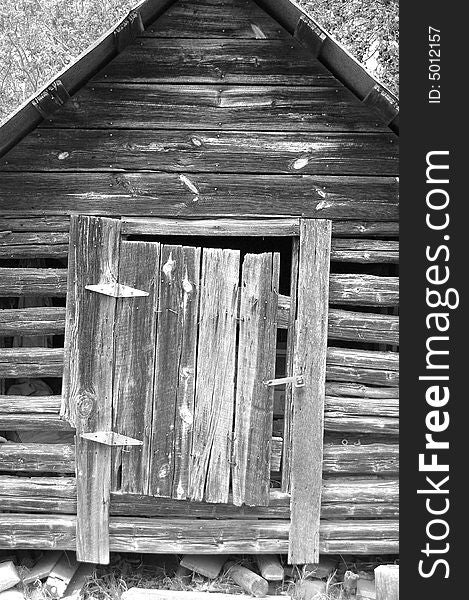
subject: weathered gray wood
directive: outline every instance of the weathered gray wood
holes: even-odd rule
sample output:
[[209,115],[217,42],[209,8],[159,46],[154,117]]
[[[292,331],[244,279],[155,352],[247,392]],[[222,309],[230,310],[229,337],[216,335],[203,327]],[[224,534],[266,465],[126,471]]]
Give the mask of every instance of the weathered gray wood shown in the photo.
[[133,493],[146,493],[148,489],[150,454],[151,423],[153,404],[153,381],[155,354],[160,247],[159,243],[137,242],[123,242],[121,245],[119,267],[119,283],[147,292],[148,296],[121,299],[118,303],[115,319],[113,406],[113,431],[143,441],[143,446],[137,446],[113,449],[112,489]]
[[[111,494],[111,514],[119,516],[207,518],[238,519],[290,519],[290,496],[272,489],[268,507],[236,507],[232,503],[224,504],[193,503],[188,501],[175,501],[171,499],[116,493]],[[397,505],[399,498],[398,480],[392,479],[381,479],[370,477],[348,477],[343,476],[323,480],[321,512],[323,518],[332,517],[338,519],[353,517],[367,518],[391,516],[398,516]],[[47,477],[41,476],[29,477],[7,476],[0,476],[0,499],[3,510],[11,512],[31,512],[76,514],[76,477]]]
[[65,258],[68,253],[68,245],[53,245],[49,246],[43,245],[25,245],[23,246],[17,245],[15,246],[0,246],[0,258],[5,259],[46,258]]
[[261,576],[268,581],[283,581],[285,575],[283,566],[282,566],[277,555],[269,554],[257,555],[257,562],[260,572]]
[[14,561],[8,560],[10,561],[0,562],[0,594],[3,595],[2,592],[9,589],[14,587],[17,584],[21,582],[21,579],[13,562]]
[[[279,219],[272,218],[264,219],[241,219],[237,218],[231,219],[208,219],[166,218],[123,217],[122,234],[147,235],[235,235],[261,236],[265,235],[278,236],[299,236],[299,219],[286,216]],[[372,222],[334,221],[332,225],[333,229],[333,236],[341,237],[348,236],[364,237],[368,236],[385,237],[391,237],[398,236],[398,222]]]
[[[360,275],[356,274],[340,274],[332,273],[330,279],[329,300],[332,305],[351,305],[374,306],[396,306],[399,301],[399,281],[397,277],[384,277],[364,274]],[[288,321],[288,314],[290,307],[290,297],[283,295],[279,295],[279,322],[281,327],[286,328]],[[382,323],[381,315],[375,315],[377,323]],[[368,320],[371,320],[372,316],[368,315]],[[363,319],[367,318],[366,314]]]
[[283,445],[283,439],[280,437],[273,436],[271,440],[271,446],[270,465],[271,473],[276,473],[280,472],[282,463]]
[[399,400],[396,398],[366,398],[348,397],[332,396],[326,395],[325,402],[325,410],[329,413],[341,413],[345,415],[358,416],[368,416],[399,417]]
[[30,495],[37,498],[48,497],[64,498],[71,499],[76,497],[76,482],[75,477],[46,477],[40,476],[28,477],[10,476],[2,475],[0,478],[0,495],[5,496]]
[[96,566],[92,564],[82,563],[75,572],[72,578],[69,582],[65,591],[64,600],[76,600],[82,596],[86,583],[90,581],[96,570]]
[[254,3],[243,0],[230,0],[222,4],[205,0],[199,1],[195,4],[182,0],[170,8],[159,20],[154,22],[142,35],[149,36],[176,38],[194,38],[197,30],[197,36],[204,38],[220,38],[229,37],[253,39],[274,39],[289,38],[288,34],[281,26]]
[[399,263],[399,242],[395,241],[375,240],[349,239],[338,238],[332,241],[331,256],[331,261],[340,262],[373,263]]
[[52,413],[59,414],[61,403],[61,396],[25,396],[5,395],[0,397],[0,414],[7,414],[11,415],[29,413],[29,414],[38,413]]
[[[392,176],[398,176],[398,145],[393,134],[332,133],[272,132],[227,131],[213,132],[205,130],[163,130],[155,131],[106,129],[50,130],[44,129],[27,136],[0,161],[0,171],[106,171],[147,169],[159,171],[211,172],[269,173]],[[378,229],[367,224],[366,229],[373,235]]]
[[299,218],[239,219],[179,219],[123,217],[122,231],[124,235],[165,235],[188,236],[217,236],[256,237],[271,236],[278,237],[299,235]]
[[323,480],[323,487],[322,500],[324,504],[331,503],[351,503],[390,504],[399,502],[399,481],[396,479],[384,479],[369,477],[364,478],[354,477],[342,477],[327,478]]
[[399,320],[398,316],[372,313],[368,313],[349,311],[331,308],[329,311],[328,334],[330,340],[345,340],[376,343],[391,344],[399,344]]
[[83,216],[72,216],[70,228],[70,243],[66,332],[62,415],[77,427],[76,445],[77,465],[77,556],[80,561],[106,564],[109,560],[108,514],[111,479],[111,447],[84,439],[79,434],[98,431],[110,431],[112,427],[112,411],[114,340],[114,324],[116,309],[116,298],[86,290],[85,285],[115,283],[118,278],[120,233],[120,221]]
[[180,562],[180,566],[184,567],[190,570],[210,579],[215,579],[219,574],[224,563],[225,563],[226,559],[223,555],[185,555]]
[[374,474],[394,474],[398,472],[398,466],[399,454],[397,444],[332,445],[325,444],[324,450],[323,473]]
[[22,578],[23,584],[29,584],[42,579],[48,577],[50,573],[55,566],[59,559],[62,553],[58,551],[44,553],[27,575]]
[[255,597],[266,597],[268,590],[268,583],[265,579],[249,569],[241,565],[234,562],[229,562],[226,566],[227,569],[226,574],[228,576],[247,593]]
[[333,221],[333,237],[358,237],[397,238],[399,235],[399,224],[397,221],[393,222],[373,222]]
[[399,302],[399,281],[397,277],[384,277],[372,275],[360,274],[332,274],[330,278],[330,300],[332,304],[372,306],[396,306]]
[[[169,553],[212,553],[237,554],[246,551],[253,554],[270,553],[283,553],[287,552],[289,521],[249,520],[228,520],[144,519],[113,517],[110,523],[111,550],[124,553],[131,548],[133,552]],[[26,548],[73,549],[75,545],[76,517],[63,515],[0,514],[0,545],[7,548]],[[363,554],[398,553],[398,534],[397,521],[358,520],[354,521],[328,521],[321,524],[320,552],[334,554],[341,552]]]
[[[67,288],[67,271],[64,269],[44,269],[22,268],[10,268],[0,267],[0,297],[19,296],[36,296],[40,295],[49,296],[65,296]],[[2,202],[2,198],[0,194],[0,207]]]
[[10,336],[19,335],[25,335],[38,336],[58,334],[63,334],[65,329],[65,308],[59,307],[38,307],[36,308],[10,309],[0,310],[0,335]]
[[399,367],[399,354],[395,352],[385,351],[362,350],[349,348],[345,348],[329,347],[327,351],[327,364],[348,365],[352,367],[364,367],[372,369],[381,370],[398,371]]
[[245,130],[333,132],[389,132],[388,128],[368,108],[361,105],[345,87],[285,86],[229,86],[208,85],[132,84],[118,83],[114,84],[94,83],[81,89],[74,97],[43,123],[42,127],[102,128],[106,126],[130,129],[166,129],[182,129]]
[[328,380],[337,381],[355,382],[356,381],[368,384],[382,386],[398,386],[399,382],[399,355],[394,352],[368,351],[342,348],[329,348],[327,352],[327,368],[326,375]]
[[[383,314],[358,312],[333,308],[329,308],[328,336],[330,340],[345,340],[386,344],[399,344],[399,320],[396,316]],[[279,295],[278,328],[287,329],[289,325],[291,300],[289,296]],[[372,302],[373,298],[370,294],[365,301]],[[358,297],[356,303],[360,302]]]
[[205,249],[203,253],[200,301],[199,331],[195,407],[193,429],[189,487],[191,500],[201,501],[204,497],[211,502],[227,502],[228,496],[230,473],[232,424],[233,418],[236,338],[240,251],[213,249]]
[[59,348],[36,348],[20,347],[18,348],[0,348],[0,377],[8,378],[23,377],[39,377],[43,376],[58,377],[62,375],[63,367],[63,349]]
[[[378,443],[358,445],[353,444],[341,445],[327,443],[324,447],[324,460],[323,469],[324,473],[360,474],[393,473],[398,473],[398,447],[395,443],[389,444]],[[67,473],[74,472],[75,466],[73,446],[62,444],[45,445],[39,444],[14,444],[0,444],[0,465],[7,465],[0,470],[16,470],[46,472],[51,472],[55,471]]]
[[[399,341],[398,337],[399,319],[393,315],[347,311],[331,308],[329,312],[329,339],[395,344]],[[39,307],[23,309],[8,309],[0,310],[0,334],[5,335],[40,335],[59,334],[64,332],[65,324],[65,308],[59,307]],[[278,327],[284,329],[288,328],[290,305],[290,296],[279,295]],[[180,229],[174,231],[174,235],[182,235],[186,222],[190,228],[190,222],[179,221]],[[137,234],[137,230],[142,231],[144,227],[139,224],[133,232],[133,224],[128,231]],[[224,229],[218,233],[224,236],[235,229]],[[200,235],[209,235],[211,230],[215,234],[215,230],[207,229],[204,234],[201,226]],[[270,229],[271,235],[279,235],[281,230]],[[250,222],[244,222],[253,232],[254,223]],[[243,225],[236,234],[246,235]],[[164,235],[162,228],[157,234],[156,229],[154,235]],[[146,231],[150,236],[152,229],[152,224]],[[262,226],[257,231],[263,232]],[[194,228],[194,236],[198,228]]]
[[399,398],[399,390],[396,388],[373,387],[355,383],[331,382],[326,382],[326,396],[342,396],[360,398],[380,398],[387,399],[394,398]]
[[356,416],[333,411],[327,411],[324,420],[324,427],[325,431],[336,432],[348,432],[374,434],[389,434],[395,436],[399,434],[399,419],[394,417]]
[[[286,376],[293,376],[296,336],[296,315],[298,284],[299,252],[300,247],[299,237],[292,240],[292,258],[290,276],[290,291],[289,304],[285,326],[288,329],[286,351]],[[283,434],[285,443],[283,445],[283,454],[281,462],[282,468],[282,491],[290,493],[291,491],[292,439],[293,413],[293,391],[292,386],[286,386],[285,391],[284,416],[284,429]],[[282,315],[282,311],[278,310],[278,323],[280,327],[280,319]]]
[[37,216],[33,217],[29,216],[19,216],[9,215],[9,209],[0,215],[0,232],[16,232],[20,233],[29,232],[69,232],[69,218],[62,216]]
[[78,569],[79,565],[77,561],[74,553],[64,553],[57,562],[50,573],[44,585],[45,593],[57,598],[62,598],[69,583]]
[[[381,177],[290,175],[220,174],[185,173],[182,168],[180,173],[130,172],[108,173],[3,173],[2,178],[2,191],[0,197],[0,209],[6,206],[17,212],[32,210],[28,197],[35,196],[34,213],[68,213],[76,211],[88,214],[96,213],[118,217],[131,211],[132,216],[180,216],[200,218],[206,216],[276,216],[284,214],[320,218],[398,220],[398,185],[395,178]],[[93,188],[93,197],[88,193]]]
[[293,387],[293,407],[291,486],[292,497],[291,506],[291,523],[289,549],[289,564],[317,563],[319,558],[319,529],[322,483],[323,439],[323,420],[325,391],[329,293],[329,275],[331,236],[332,225],[330,221],[320,220],[301,220],[300,244],[295,356],[293,369],[295,374],[303,374],[305,387]]
[[399,565],[392,564],[390,565],[379,565],[375,570],[376,600],[399,600]]
[[66,444],[35,444],[5,443],[0,445],[0,471],[50,472],[61,473],[70,473],[74,472],[75,468],[74,447]]
[[[205,600],[207,592],[201,591],[176,591],[170,590],[137,588],[135,587],[128,590],[122,594],[122,600]],[[231,594],[225,593],[210,592],[210,600],[231,600]],[[241,594],[237,594],[237,600],[250,600],[253,595]],[[265,600],[275,600],[276,596],[268,595]],[[291,596],[285,596],[285,600],[291,600]]]
[[153,416],[151,433],[149,492],[154,496],[171,497],[182,499],[186,498],[188,493],[192,427],[194,411],[195,374],[199,296],[199,279],[201,256],[200,248],[165,245],[162,247],[159,277],[160,281],[158,307],[159,316],[157,330],[155,377],[153,397]]
[[261,254],[247,254],[244,258],[242,267],[240,301],[234,435],[232,465],[232,478],[233,500],[236,505],[246,504],[252,506],[267,505],[269,500],[270,478],[270,464],[273,412],[273,399],[274,389],[263,383],[275,377],[277,329],[276,317],[278,300],[280,257],[278,253],[265,253]]
[[290,513],[289,505],[290,501],[289,495],[283,494],[275,490],[271,490],[268,507],[249,507],[245,506],[239,507],[234,505],[230,498],[228,504],[196,503],[188,501],[175,501],[174,499],[154,498],[147,496],[113,495],[111,499],[111,513],[117,515],[129,515],[153,517],[169,517],[173,516],[189,518],[209,518],[236,519],[241,517],[248,519],[254,518],[289,519]]
[[240,85],[247,84],[332,86],[336,85],[336,80],[321,63],[307,52],[294,39],[287,43],[283,40],[247,40],[231,39],[227,37],[214,44],[212,39],[166,39],[142,38],[117,57],[94,78],[93,82],[119,83],[176,83],[181,84],[194,83],[198,84],[211,83],[236,84]]
[[29,413],[5,414],[0,408],[0,430],[5,431],[48,431],[52,432],[57,431],[74,431],[68,422],[60,418],[59,413]]
[[68,250],[68,234],[61,232],[38,232],[18,233],[10,231],[0,231],[0,258],[16,258],[63,257],[67,256]]

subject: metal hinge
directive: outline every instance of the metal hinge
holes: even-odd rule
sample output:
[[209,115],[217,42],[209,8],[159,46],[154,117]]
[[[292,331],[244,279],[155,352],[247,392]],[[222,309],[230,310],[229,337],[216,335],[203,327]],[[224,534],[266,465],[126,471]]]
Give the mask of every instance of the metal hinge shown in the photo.
[[117,283],[104,283],[102,284],[90,285],[86,285],[85,288],[87,290],[116,298],[143,297],[149,296],[149,292],[144,291],[137,289],[124,285]]
[[80,434],[81,438],[92,441],[102,444],[110,446],[142,446],[144,442],[139,440],[110,431],[99,431],[93,432]]
[[294,376],[280,378],[269,380],[264,382],[264,384],[270,387],[273,386],[278,386],[283,385],[289,383],[293,383],[295,387],[305,387],[305,380],[303,375],[296,375]]

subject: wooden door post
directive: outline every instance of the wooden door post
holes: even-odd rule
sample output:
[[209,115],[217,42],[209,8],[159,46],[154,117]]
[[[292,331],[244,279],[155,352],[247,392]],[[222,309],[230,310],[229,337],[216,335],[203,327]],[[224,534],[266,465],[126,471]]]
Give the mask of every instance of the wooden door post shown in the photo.
[[114,324],[117,298],[86,289],[86,285],[107,284],[116,284],[118,275],[120,236],[120,221],[88,216],[72,216],[70,226],[70,240],[64,373],[62,414],[76,427],[77,515],[77,557],[79,561],[105,564],[109,563],[109,510],[111,475],[111,446],[82,438],[80,434],[112,430],[112,401],[114,358]]
[[319,559],[319,533],[322,479],[323,447],[323,431],[328,321],[330,255],[332,225],[330,220],[301,220],[296,332],[293,368],[294,375],[303,375],[304,386],[293,386],[293,403],[294,407],[292,435],[291,500],[291,520],[289,544],[289,564],[317,563]]

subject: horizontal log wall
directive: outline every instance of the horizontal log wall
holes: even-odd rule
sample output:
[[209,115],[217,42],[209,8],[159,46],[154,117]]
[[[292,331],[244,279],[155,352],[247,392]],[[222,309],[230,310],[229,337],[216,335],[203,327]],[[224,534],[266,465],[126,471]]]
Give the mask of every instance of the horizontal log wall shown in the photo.
[[[327,379],[335,381],[357,381],[372,385],[397,386],[399,381],[398,374],[398,358],[395,353],[387,352],[329,348],[327,355]],[[60,377],[63,372],[63,358],[64,354],[62,348],[18,348],[8,349],[2,348],[0,352],[0,377],[6,378],[31,376],[36,377],[45,376]]]
[[[145,519],[118,517],[110,517],[110,549],[117,552],[186,553],[253,553],[287,553],[289,521],[269,520],[237,520]],[[72,516],[56,515],[0,514],[0,547],[20,548],[75,549],[76,518]],[[357,522],[337,521],[323,521],[320,530],[320,552],[325,553],[396,553],[398,548],[398,522],[394,520],[381,520],[379,530],[375,520]]]
[[[113,494],[111,498],[111,514],[118,516],[135,516],[156,517],[244,519],[273,519],[288,520],[290,515],[290,499],[289,495],[273,490],[270,496],[270,505],[266,507],[237,507],[231,504],[218,505],[161,498],[155,499],[150,497],[120,494]],[[323,484],[322,501],[322,518],[328,519],[397,517],[398,491],[398,481],[394,479],[381,480],[369,478],[345,477],[339,479],[326,479]],[[76,483],[74,477],[22,477],[5,475],[0,477],[0,498],[3,509],[10,512],[23,512],[76,514]]]
[[[341,445],[326,444],[324,450],[324,465],[323,469],[325,474],[341,473],[346,474],[396,474],[398,470],[398,446],[393,444]],[[64,473],[75,473],[75,459],[74,446],[65,444],[30,444],[8,443],[1,446],[0,457],[0,471],[11,472],[15,471],[45,473],[53,472]]]

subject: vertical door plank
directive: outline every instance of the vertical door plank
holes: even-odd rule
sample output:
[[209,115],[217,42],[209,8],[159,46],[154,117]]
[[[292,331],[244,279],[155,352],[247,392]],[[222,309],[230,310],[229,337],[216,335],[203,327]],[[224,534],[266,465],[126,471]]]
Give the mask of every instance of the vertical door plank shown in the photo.
[[115,332],[114,388],[113,397],[113,431],[143,441],[143,446],[133,446],[113,449],[113,490],[129,493],[143,494],[147,493],[150,455],[150,434],[153,400],[153,383],[155,356],[160,245],[156,243],[123,241],[121,245],[119,271],[119,283],[150,293],[145,297],[120,298],[117,305]]
[[[286,358],[286,376],[292,376],[294,359],[297,298],[299,255],[299,238],[295,237],[292,241],[292,258],[290,284],[290,307],[288,323]],[[292,437],[293,407],[293,392],[291,384],[287,384],[285,392],[284,437],[282,463],[282,491],[286,493],[291,493],[291,459]]]
[[77,513],[77,558],[81,561],[107,564],[109,560],[109,537],[108,530],[111,475],[111,447],[81,438],[81,433],[112,429],[113,343],[116,299],[111,297],[85,290],[87,284],[112,283],[117,282],[119,256],[120,222],[116,220],[82,216],[72,216],[70,226],[70,245],[68,283],[64,381],[63,386],[64,402],[63,413],[76,427]]
[[196,385],[195,415],[193,433],[190,481],[190,499],[197,501],[203,500],[205,491],[205,498],[208,502],[227,503],[229,489],[234,398],[235,359],[240,255],[239,251],[215,249],[204,249],[202,263],[202,277],[200,301],[199,332]]
[[161,257],[156,355],[152,429],[150,474],[150,494],[161,497],[187,498],[188,486],[188,474],[194,398],[200,263],[201,252],[199,248],[166,245],[162,246]]
[[323,429],[326,365],[331,232],[331,220],[302,220],[300,226],[300,245],[297,320],[294,365],[294,374],[303,374],[306,383],[304,387],[293,387],[294,416],[293,421],[291,522],[289,546],[289,564],[317,563],[319,559],[319,531],[322,478],[323,443]]
[[264,382],[275,377],[279,269],[280,254],[246,254],[242,267],[237,376],[236,391],[235,428],[233,450],[233,501],[234,505],[267,506],[269,501],[270,479],[270,457],[273,421],[273,402],[274,388],[266,386]]

